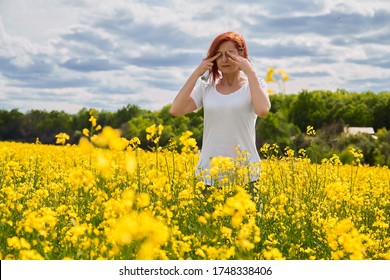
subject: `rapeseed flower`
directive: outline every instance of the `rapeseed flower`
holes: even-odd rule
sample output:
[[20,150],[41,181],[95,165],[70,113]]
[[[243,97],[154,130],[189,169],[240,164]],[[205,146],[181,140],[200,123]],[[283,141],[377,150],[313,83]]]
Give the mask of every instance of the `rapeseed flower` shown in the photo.
[[286,259],[279,250],[280,249],[274,248],[270,248],[268,249],[263,251],[263,255],[266,260],[284,260]]
[[[97,134],[98,123],[92,127],[88,137],[81,138],[79,145],[56,146],[2,142],[0,148],[0,224],[3,232],[0,238],[0,258],[9,259],[270,259],[390,259],[389,215],[386,210],[390,202],[389,168],[362,166],[358,160],[362,157],[360,150],[351,150],[356,160],[352,165],[344,165],[337,156],[322,160],[320,164],[311,164],[304,150],[298,151],[298,159],[289,149],[280,154],[278,145],[265,144],[260,151],[266,156],[258,166],[247,166],[248,155],[237,147],[237,159],[215,158],[213,163],[210,178],[216,181],[205,196],[202,192],[205,186],[194,174],[195,165],[199,157],[191,133],[184,133],[180,144],[189,148],[181,151],[175,145],[142,151],[139,138],[124,140],[116,129],[108,128]],[[261,167],[261,175],[256,185],[262,204],[252,201],[248,188],[248,179],[253,170]],[[152,142],[162,134],[162,127],[149,128]]]
[[180,140],[181,145],[183,146],[181,150],[183,152],[181,153],[196,152],[198,148],[197,146],[197,143],[195,139],[191,137],[193,134],[192,132],[188,131],[184,132],[183,131],[182,135],[179,140]]
[[315,136],[316,134],[316,130],[315,132],[314,127],[309,125],[308,127],[307,125],[306,134],[309,136]]
[[287,74],[285,70],[280,69],[276,71],[277,74],[281,76],[283,81],[287,81],[289,79],[289,75]]
[[265,80],[267,83],[274,82],[275,82],[274,77],[273,78],[275,71],[276,70],[272,67],[268,67]]
[[146,137],[147,140],[151,140],[156,144],[158,143],[161,135],[162,135],[163,129],[164,128],[161,124],[157,126],[154,124],[145,129],[147,134]]
[[62,145],[66,144],[66,140],[67,142],[70,138],[70,136],[68,134],[64,133],[60,133],[55,136],[56,138],[56,144],[62,144]]

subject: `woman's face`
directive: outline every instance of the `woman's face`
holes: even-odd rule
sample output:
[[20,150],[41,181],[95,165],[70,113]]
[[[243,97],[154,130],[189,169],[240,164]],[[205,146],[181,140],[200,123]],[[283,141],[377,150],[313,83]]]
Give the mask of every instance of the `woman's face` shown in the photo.
[[230,62],[228,53],[230,52],[236,55],[239,55],[238,51],[235,45],[232,41],[229,41],[222,43],[218,49],[217,53],[220,53],[220,56],[216,59],[218,70],[222,72],[223,74],[226,73],[230,73],[234,72],[239,71],[239,70],[238,66]]

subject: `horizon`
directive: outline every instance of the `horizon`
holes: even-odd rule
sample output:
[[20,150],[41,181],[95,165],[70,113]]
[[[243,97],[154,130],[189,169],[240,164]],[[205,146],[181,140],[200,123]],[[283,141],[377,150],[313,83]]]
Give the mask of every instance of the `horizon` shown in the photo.
[[[0,111],[5,110],[9,112],[13,110],[16,110],[21,113],[26,114],[31,111],[37,110],[38,111],[49,112],[53,111],[62,112],[73,115],[78,113],[82,111],[83,110],[96,110],[99,112],[103,112],[114,113],[129,106],[136,106],[141,110],[143,110],[153,112],[157,112],[161,111],[164,107],[171,105],[171,103],[168,103],[162,106],[160,107],[162,108],[152,109],[144,108],[136,104],[128,103],[128,104],[121,105],[123,106],[116,108],[111,109],[113,110],[107,110],[103,108],[102,109],[98,109],[93,107],[83,107],[78,110],[79,111],[72,112],[68,112],[64,110],[58,109],[49,109],[49,110],[44,108],[42,109],[32,108],[25,111],[21,111],[19,108],[15,108],[7,109],[0,108]],[[360,92],[352,91],[347,91],[344,89],[338,89],[329,92],[337,93],[339,91],[346,91],[347,93],[354,94],[362,94],[370,92],[374,94],[377,94],[390,93],[390,91],[384,91],[378,92],[368,91],[370,90]],[[298,95],[306,91],[310,92],[319,91],[327,91],[325,90],[317,90],[315,89],[311,90],[303,89],[299,92],[295,93],[288,93],[288,95]],[[278,93],[276,94],[271,94],[274,95],[283,95],[283,93]]]

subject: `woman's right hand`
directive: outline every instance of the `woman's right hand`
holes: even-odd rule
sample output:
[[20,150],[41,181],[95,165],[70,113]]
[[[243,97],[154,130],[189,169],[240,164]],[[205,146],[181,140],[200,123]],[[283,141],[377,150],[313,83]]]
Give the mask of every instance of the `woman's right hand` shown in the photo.
[[192,112],[196,109],[196,105],[193,99],[190,97],[191,93],[195,86],[199,78],[203,75],[206,70],[210,71],[214,64],[214,60],[218,58],[222,54],[218,53],[216,55],[208,59],[204,59],[191,75],[180,90],[173,102],[170,109],[170,113],[175,116],[182,116],[188,113]]
[[198,67],[197,66],[196,72],[196,74],[197,72],[199,77],[203,75],[206,71],[211,71],[214,64],[214,60],[216,60],[221,54],[219,51],[217,54],[212,57],[208,59],[204,59]]

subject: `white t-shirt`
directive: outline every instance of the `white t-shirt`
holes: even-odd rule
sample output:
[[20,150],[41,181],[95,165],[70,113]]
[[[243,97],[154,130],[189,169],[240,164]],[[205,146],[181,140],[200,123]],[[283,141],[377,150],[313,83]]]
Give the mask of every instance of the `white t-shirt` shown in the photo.
[[[229,94],[222,94],[218,92],[214,83],[206,83],[199,80],[191,94],[191,96],[195,103],[198,110],[204,107],[204,123],[203,140],[200,158],[197,167],[196,174],[200,174],[202,171],[206,171],[202,179],[207,185],[213,185],[212,180],[206,178],[207,172],[210,168],[210,162],[213,157],[229,157],[235,159],[237,155],[236,147],[249,153],[248,163],[255,163],[261,161],[255,143],[256,135],[255,126],[257,117],[252,104],[250,89],[248,81],[238,90]],[[259,79],[261,86],[267,94],[267,85],[263,79]],[[251,180],[257,180],[259,174],[254,174]]]

